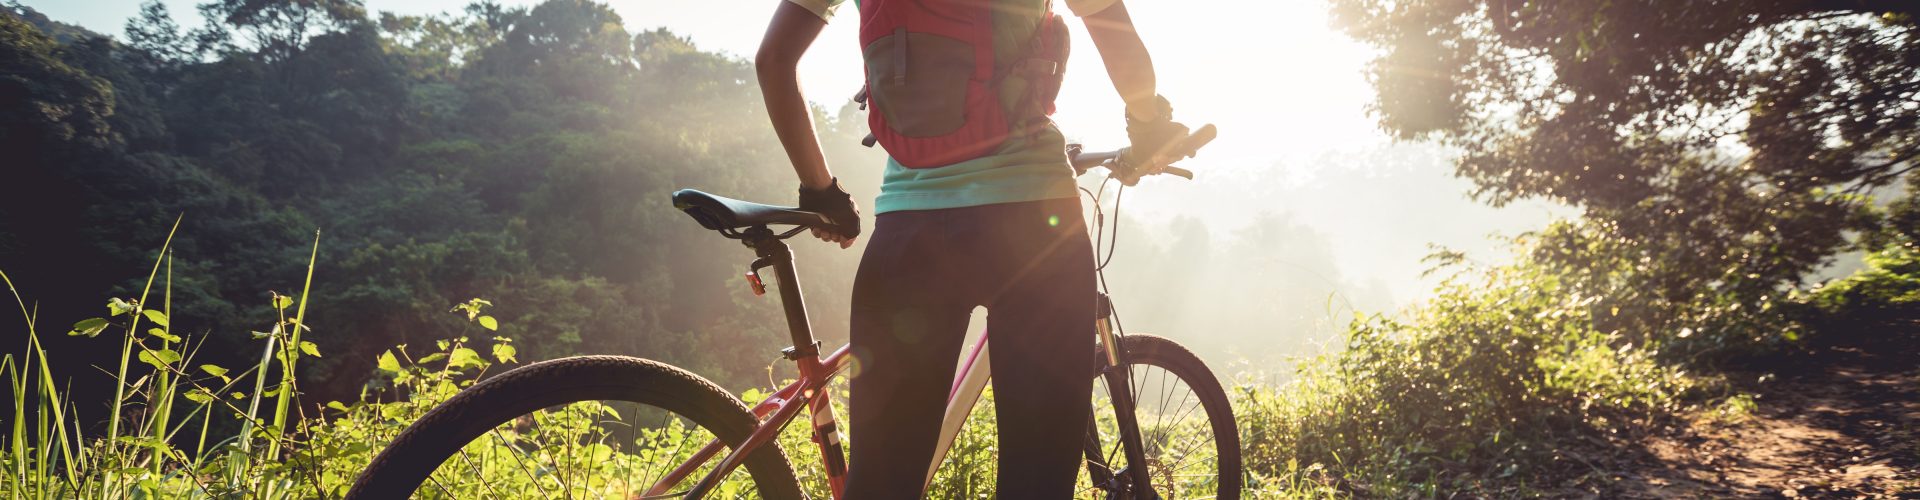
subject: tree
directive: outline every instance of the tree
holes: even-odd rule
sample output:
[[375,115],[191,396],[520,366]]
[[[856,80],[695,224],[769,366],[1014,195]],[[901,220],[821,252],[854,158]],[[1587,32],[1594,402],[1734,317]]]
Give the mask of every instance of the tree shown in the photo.
[[[527,359],[589,351],[640,355],[685,364],[737,387],[764,376],[765,359],[754,350],[711,350],[714,345],[774,345],[782,336],[778,302],[752,299],[737,271],[752,255],[715,250],[730,247],[671,208],[666,193],[692,186],[765,201],[791,200],[790,170],[767,124],[748,61],[699,50],[691,40],[659,30],[632,36],[606,4],[577,0],[551,0],[528,8],[476,3],[462,14],[368,20],[352,0],[221,0],[201,4],[209,22],[182,35],[159,3],[148,3],[127,27],[126,43],[77,31],[64,40],[46,30],[63,27],[21,6],[0,18],[0,153],[0,267],[48,307],[39,310],[51,325],[97,315],[99,300],[135,293],[175,218],[186,214],[174,244],[173,327],[207,336],[200,360],[225,365],[259,354],[248,332],[277,319],[264,294],[299,285],[315,229],[322,230],[310,321],[325,358],[301,366],[319,381],[304,387],[315,400],[348,399],[358,392],[374,356],[398,343],[421,345],[465,333],[473,324],[446,312],[449,306],[478,296],[496,300],[501,329],[521,341]],[[844,331],[845,295],[857,251],[804,256],[821,331]],[[880,164],[883,152],[857,146],[865,125],[847,109],[839,120],[817,117],[836,164]],[[74,365],[109,363],[83,336],[47,340]],[[99,391],[81,387],[83,405],[106,401]]]
[[58,58],[59,47],[54,40],[11,12],[0,13],[0,148],[9,151],[11,155],[40,149],[48,145],[75,142],[103,145],[113,137],[106,120],[113,112],[112,90],[108,82],[69,65]]
[[157,0],[149,0],[142,3],[138,17],[128,20],[124,31],[131,53],[143,59],[137,62],[154,70],[171,70],[192,57],[194,52],[189,35],[183,32],[173,20],[165,4]]
[[[1369,69],[1379,95],[1373,109],[1384,128],[1403,139],[1432,139],[1459,150],[1456,173],[1477,183],[1477,196],[1496,205],[1529,196],[1579,205],[1594,222],[1583,235],[1632,243],[1649,288],[1669,301],[1686,301],[1732,293],[1735,309],[1794,283],[1846,244],[1851,230],[1873,228],[1868,194],[1920,166],[1920,3],[1888,0],[1655,1],[1571,0],[1334,0],[1334,17],[1352,36],[1385,49]],[[1566,245],[1591,244],[1587,238],[1568,238]]]
[[474,69],[484,75],[494,76],[531,71],[537,72],[552,91],[568,99],[590,99],[599,103],[612,103],[624,94],[622,86],[617,84],[633,70],[632,44],[619,15],[606,5],[586,0],[550,0],[512,18],[511,27],[505,30],[503,40],[484,53]]
[[205,5],[203,12],[210,19],[220,19],[225,23],[245,30],[251,37],[261,56],[273,61],[285,60],[304,48],[308,40],[317,34],[344,29],[354,24],[363,24],[368,21],[361,0],[216,0]]

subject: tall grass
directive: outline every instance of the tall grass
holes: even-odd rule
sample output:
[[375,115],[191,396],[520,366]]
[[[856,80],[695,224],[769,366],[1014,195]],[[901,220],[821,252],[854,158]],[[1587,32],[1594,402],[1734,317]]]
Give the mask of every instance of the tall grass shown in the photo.
[[[176,333],[172,327],[172,240],[180,225],[178,218],[161,246],[139,295],[130,299],[112,298],[107,302],[108,317],[79,320],[67,334],[95,338],[108,331],[119,332],[120,353],[113,375],[113,399],[108,402],[104,435],[86,435],[78,408],[62,387],[40,338],[39,317],[8,275],[0,273],[24,318],[28,343],[24,359],[2,358],[13,400],[12,424],[0,459],[12,473],[5,486],[10,498],[104,498],[243,495],[266,498],[307,497],[284,489],[288,481],[273,479],[265,461],[256,460],[252,448],[263,445],[276,452],[289,441],[280,431],[294,411],[296,362],[302,354],[318,355],[317,349],[296,337],[306,307],[317,243],[309,260],[307,280],[300,293],[298,313],[290,320],[283,318],[261,337],[268,347],[258,363],[237,374],[215,364],[192,365],[192,354],[207,337]],[[266,421],[258,411],[263,393],[257,384],[252,394],[233,390],[239,380],[251,372],[261,381],[278,366],[281,384],[268,393],[276,397],[268,433],[253,430]],[[238,417],[246,431],[212,443],[207,440],[217,418]],[[276,294],[272,306],[281,311],[293,302]],[[158,282],[158,306],[149,303]],[[243,399],[249,402],[244,412],[233,402]],[[274,345],[300,346],[275,350]],[[191,441],[190,450],[178,445]]]

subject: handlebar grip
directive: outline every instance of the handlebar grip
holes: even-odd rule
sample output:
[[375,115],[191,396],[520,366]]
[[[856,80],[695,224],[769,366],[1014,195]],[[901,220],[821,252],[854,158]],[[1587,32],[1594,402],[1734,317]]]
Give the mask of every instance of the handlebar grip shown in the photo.
[[1198,150],[1209,143],[1217,137],[1217,128],[1211,124],[1207,124],[1191,133],[1186,141],[1185,147],[1186,153],[1186,157],[1192,157],[1196,155]]
[[1092,153],[1092,152],[1069,151],[1069,159],[1077,173],[1083,173],[1106,162],[1120,157],[1125,153],[1126,149],[1116,151]]

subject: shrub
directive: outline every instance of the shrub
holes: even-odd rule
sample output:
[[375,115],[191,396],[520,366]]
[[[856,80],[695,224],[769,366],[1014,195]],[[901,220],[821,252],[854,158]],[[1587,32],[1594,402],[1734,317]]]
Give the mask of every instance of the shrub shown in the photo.
[[[1708,381],[1660,359],[1663,335],[1614,330],[1607,326],[1623,324],[1618,296],[1607,294],[1626,274],[1604,266],[1569,268],[1545,259],[1521,259],[1512,265],[1462,270],[1445,281],[1433,299],[1396,317],[1357,317],[1350,325],[1343,349],[1303,361],[1292,381],[1278,388],[1241,386],[1239,412],[1255,487],[1294,496],[1423,496],[1462,491],[1499,496],[1525,495],[1533,478],[1551,478],[1567,465],[1559,443],[1574,442],[1611,423],[1610,416],[1663,414],[1698,398]],[[1580,227],[1560,226],[1543,235],[1584,238]],[[1551,238],[1521,240],[1522,251],[1538,252]],[[1460,263],[1459,255],[1442,253],[1435,257],[1447,263]]]

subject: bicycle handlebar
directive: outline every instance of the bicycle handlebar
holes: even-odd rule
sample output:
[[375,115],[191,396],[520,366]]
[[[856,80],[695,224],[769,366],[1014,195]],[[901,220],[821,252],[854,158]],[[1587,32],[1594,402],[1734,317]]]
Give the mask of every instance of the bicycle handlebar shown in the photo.
[[[1195,176],[1192,171],[1178,167],[1168,166],[1158,172],[1142,173],[1124,162],[1130,147],[1112,151],[1090,152],[1082,151],[1082,145],[1075,144],[1068,147],[1069,159],[1078,176],[1094,168],[1104,166],[1117,178],[1130,185],[1143,176],[1157,173],[1174,175],[1191,180]],[[1199,149],[1213,140],[1218,135],[1215,125],[1207,124],[1190,134],[1181,144],[1178,159],[1194,157]]]

